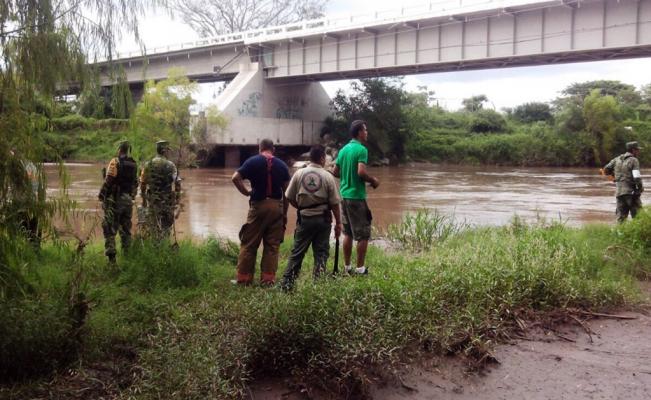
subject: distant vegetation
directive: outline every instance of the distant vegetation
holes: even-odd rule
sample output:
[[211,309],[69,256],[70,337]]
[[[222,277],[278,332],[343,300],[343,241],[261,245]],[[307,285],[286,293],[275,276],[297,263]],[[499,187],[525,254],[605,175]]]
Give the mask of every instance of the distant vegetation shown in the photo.
[[[593,166],[605,164],[609,159],[622,152],[627,141],[638,140],[644,144],[651,143],[651,84],[639,89],[617,81],[594,81],[572,84],[563,91],[561,96],[550,103],[535,102],[500,111],[487,108],[488,100],[483,94],[463,100],[463,110],[448,111],[436,105],[435,92],[424,90],[417,93],[407,92],[401,79],[367,79],[352,83],[350,93],[339,91],[334,100],[335,117],[327,121],[329,131],[342,143],[348,140],[346,127],[350,120],[365,119],[369,124],[372,158],[386,157],[396,162],[409,160],[456,163],[531,166]],[[651,161],[651,154],[642,153],[642,163]]]
[[[350,121],[361,118],[367,121],[371,132],[369,145],[372,159],[387,158],[395,163],[408,161],[527,166],[599,166],[623,151],[625,142],[635,140],[651,144],[651,84],[639,89],[617,81],[592,81],[570,85],[551,103],[534,102],[499,111],[488,108],[489,100],[484,94],[462,100],[462,110],[449,111],[437,106],[435,92],[424,90],[415,93],[406,91],[400,78],[353,81],[349,92],[339,91],[333,100],[334,115],[326,120],[326,130],[342,145],[348,140],[347,129]],[[112,88],[92,87],[84,90],[74,102],[56,103],[53,110],[45,114],[46,140],[53,152],[49,157],[87,161],[106,160],[114,151],[114,144],[125,138],[131,138],[137,156],[142,159],[152,156],[154,141],[160,138],[170,140],[181,150],[178,156],[184,164],[193,164],[197,150],[204,147],[200,140],[205,135],[206,119],[199,119],[189,133],[191,95],[197,88],[177,71],[171,71],[170,79],[146,85],[144,98],[136,105],[130,103],[131,96],[126,85],[119,83]],[[224,127],[226,122],[215,109],[205,112],[212,125]],[[642,164],[651,160],[651,153],[642,152]],[[198,142],[190,146],[190,135]]]

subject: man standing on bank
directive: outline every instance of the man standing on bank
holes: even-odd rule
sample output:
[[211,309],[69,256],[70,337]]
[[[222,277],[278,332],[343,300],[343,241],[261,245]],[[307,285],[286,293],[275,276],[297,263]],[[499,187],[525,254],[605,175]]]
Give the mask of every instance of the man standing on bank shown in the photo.
[[629,142],[625,144],[627,152],[611,160],[603,169],[605,175],[613,176],[616,184],[616,194],[617,204],[616,208],[617,220],[620,224],[625,221],[630,213],[633,219],[642,207],[640,196],[644,190],[642,182],[638,157],[641,149],[637,142]]
[[141,194],[143,201],[143,205],[147,210],[145,227],[148,234],[152,235],[154,239],[160,240],[168,238],[174,223],[175,215],[175,209],[180,199],[181,183],[176,165],[167,158],[170,150],[168,141],[156,141],[156,150],[157,154],[152,160],[148,162],[142,170],[140,180]]
[[[288,167],[283,161],[273,156],[274,148],[272,139],[263,139],[259,145],[259,154],[248,159],[244,163],[232,176],[232,181],[236,188],[245,196],[249,197],[249,209],[246,222],[242,227],[239,234],[241,244],[237,267],[237,276],[236,283],[242,285],[248,285],[253,282],[257,252],[260,242],[263,241],[263,251],[261,263],[261,284],[270,286],[274,284],[278,265],[279,247],[284,237],[287,220],[288,201],[284,196],[284,192],[288,185],[290,178]],[[251,191],[245,185],[243,180],[249,180],[251,185]]]
[[119,144],[117,156],[110,161],[106,170],[106,176],[98,197],[102,204],[104,212],[104,219],[102,225],[105,242],[105,254],[113,265],[116,260],[116,247],[115,238],[118,231],[121,238],[123,253],[128,250],[131,239],[132,209],[138,186],[137,171],[137,165],[134,159],[129,156],[130,145],[128,141],[124,141]]
[[338,239],[342,229],[339,205],[340,199],[336,183],[334,177],[324,169],[326,161],[325,147],[321,145],[314,145],[310,151],[310,165],[295,172],[291,180],[285,195],[288,200],[297,210],[297,224],[294,236],[294,243],[283,278],[281,285],[283,290],[292,290],[295,280],[299,275],[303,259],[310,245],[312,245],[314,260],[313,278],[317,279],[325,270],[329,252],[329,241],[333,214],[335,221],[335,235]]
[[365,259],[369,238],[370,240],[372,215],[366,201],[366,189],[365,182],[369,182],[374,189],[378,187],[380,183],[378,179],[368,174],[367,170],[368,156],[368,150],[363,144],[367,143],[368,135],[366,124],[363,120],[357,120],[352,123],[349,131],[352,138],[339,152],[335,162],[334,175],[341,178],[340,191],[343,200],[342,205],[344,236],[343,247],[346,272],[352,272],[351,260],[353,241],[357,241],[357,267],[354,271],[359,274],[368,274],[368,268],[365,264]]

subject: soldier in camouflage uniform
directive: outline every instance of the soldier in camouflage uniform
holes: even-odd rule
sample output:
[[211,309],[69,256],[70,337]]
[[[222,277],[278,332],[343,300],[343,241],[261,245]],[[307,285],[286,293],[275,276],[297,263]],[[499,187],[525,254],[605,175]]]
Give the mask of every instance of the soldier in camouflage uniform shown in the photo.
[[641,149],[637,142],[630,142],[626,144],[627,152],[611,160],[603,169],[606,175],[613,176],[616,183],[616,192],[617,206],[616,211],[618,223],[624,222],[630,213],[633,219],[642,206],[640,196],[644,190],[641,177],[639,162],[637,158]]
[[105,254],[111,263],[115,263],[116,251],[115,236],[120,233],[123,251],[127,251],[130,244],[131,236],[132,211],[134,199],[137,191],[137,165],[134,159],[129,156],[130,144],[125,140],[118,145],[118,155],[110,161],[106,170],[106,176],[98,197],[102,202],[104,213],[104,218],[102,226],[105,240]]
[[150,161],[145,166],[142,171],[140,179],[141,193],[143,200],[143,207],[147,208],[146,215],[145,229],[147,233],[159,239],[168,237],[174,222],[174,211],[177,204],[177,198],[180,192],[180,182],[175,164],[166,158],[170,149],[167,141],[160,141],[156,143],[157,155]]

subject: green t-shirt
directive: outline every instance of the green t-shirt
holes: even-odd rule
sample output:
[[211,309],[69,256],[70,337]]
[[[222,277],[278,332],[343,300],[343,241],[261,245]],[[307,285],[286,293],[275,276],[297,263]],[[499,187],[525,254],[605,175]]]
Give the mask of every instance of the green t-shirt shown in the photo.
[[365,182],[359,176],[357,172],[358,163],[368,164],[368,151],[366,147],[361,144],[358,140],[353,139],[341,149],[338,154],[335,163],[339,168],[340,174],[340,193],[342,198],[347,199],[362,200],[366,199],[366,191]]

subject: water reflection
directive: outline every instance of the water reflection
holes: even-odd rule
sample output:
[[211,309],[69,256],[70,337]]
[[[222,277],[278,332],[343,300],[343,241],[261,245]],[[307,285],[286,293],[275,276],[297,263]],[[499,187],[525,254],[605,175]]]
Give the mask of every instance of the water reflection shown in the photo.
[[[419,164],[399,167],[372,168],[371,172],[381,180],[381,186],[376,190],[369,189],[369,204],[374,214],[374,225],[382,227],[399,221],[405,213],[422,208],[435,209],[475,225],[504,225],[516,214],[527,219],[533,219],[538,216],[554,219],[561,218],[574,226],[590,222],[613,222],[615,204],[613,184],[604,180],[592,169],[469,167]],[[210,235],[223,236],[235,239],[248,210],[248,200],[235,189],[230,180],[233,171],[229,169],[197,169],[181,171],[185,193],[184,210],[177,222],[177,233],[182,237],[206,237]],[[86,213],[94,214],[101,206],[96,199],[101,183],[101,166],[89,164],[67,164],[70,179],[69,194]],[[58,182],[56,166],[46,166],[52,187]],[[295,222],[294,210],[290,209],[288,235],[292,234]],[[50,189],[49,196],[57,196],[58,189]]]

